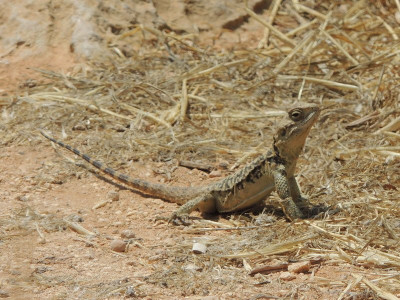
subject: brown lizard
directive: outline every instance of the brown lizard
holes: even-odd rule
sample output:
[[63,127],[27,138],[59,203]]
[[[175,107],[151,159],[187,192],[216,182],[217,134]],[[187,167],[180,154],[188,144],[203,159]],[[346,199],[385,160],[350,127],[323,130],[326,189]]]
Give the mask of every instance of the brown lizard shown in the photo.
[[182,205],[172,216],[171,220],[181,219],[197,208],[203,213],[212,213],[217,212],[221,213],[238,211],[252,206],[264,200],[274,189],[279,196],[282,208],[289,221],[304,217],[300,208],[309,205],[308,200],[302,196],[294,174],[297,160],[305,144],[306,139],[312,126],[316,122],[321,110],[316,106],[306,106],[292,109],[287,112],[291,122],[281,127],[274,136],[273,148],[260,156],[235,173],[219,181],[206,186],[194,187],[179,187],[147,182],[146,180],[132,178],[105,166],[101,162],[94,160],[87,155],[49,136],[42,131],[42,135],[53,142],[71,151],[105,173],[135,189],[139,190],[147,194]]

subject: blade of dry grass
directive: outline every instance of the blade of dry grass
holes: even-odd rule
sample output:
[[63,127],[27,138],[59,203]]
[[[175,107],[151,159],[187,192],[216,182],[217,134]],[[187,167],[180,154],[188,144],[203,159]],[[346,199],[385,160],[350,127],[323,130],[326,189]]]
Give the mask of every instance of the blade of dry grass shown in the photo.
[[187,79],[183,79],[182,84],[182,93],[180,105],[180,116],[181,122],[185,122],[184,121],[188,107],[189,104],[188,103],[187,84]]
[[353,85],[341,83],[328,80],[316,78],[305,76],[284,75],[283,75],[279,75],[277,79],[286,80],[304,80],[315,83],[342,90],[356,91],[360,88],[354,85]]
[[[268,23],[272,26],[273,23],[276,15],[281,4],[281,0],[273,0],[272,3],[272,8],[268,19]],[[264,48],[268,45],[268,41],[270,32],[270,29],[265,27],[263,37],[260,41],[258,45],[258,48]]]
[[327,16],[319,12],[304,5],[300,4],[296,1],[294,3],[294,7],[301,12],[305,12],[318,18],[322,20],[326,20],[327,18]]
[[399,298],[394,295],[393,294],[386,291],[385,291],[377,286],[367,279],[359,275],[355,274],[351,274],[358,282],[362,282],[374,291],[377,295],[379,297],[383,299],[390,300],[399,300]]
[[297,250],[304,242],[313,240],[319,235],[313,234],[311,235],[307,235],[303,237],[296,239],[267,246],[256,251],[247,252],[243,252],[235,254],[220,256],[226,258],[249,258],[259,256],[266,256],[286,253],[292,251]]
[[306,37],[294,48],[282,61],[282,62],[277,65],[273,71],[276,74],[278,74],[287,64],[299,51],[309,43],[314,36],[316,34],[312,31],[306,35]]
[[285,35],[267,22],[265,21],[256,14],[251,10],[247,7],[245,7],[246,12],[257,21],[269,29],[273,33],[275,34],[277,38],[286,43],[294,47],[296,45],[294,41]]

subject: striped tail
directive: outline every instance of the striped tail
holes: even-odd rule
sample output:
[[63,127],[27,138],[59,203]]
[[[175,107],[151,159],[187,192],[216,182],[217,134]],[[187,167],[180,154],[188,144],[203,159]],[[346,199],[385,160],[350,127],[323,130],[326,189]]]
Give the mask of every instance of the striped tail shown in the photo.
[[64,148],[72,152],[103,172],[111,177],[147,194],[179,204],[183,204],[198,195],[203,191],[203,188],[189,187],[178,187],[170,186],[154,183],[139,179],[129,177],[129,176],[118,172],[113,169],[106,166],[101,162],[93,159],[89,156],[72,147],[57,140],[40,130],[41,134],[46,138]]

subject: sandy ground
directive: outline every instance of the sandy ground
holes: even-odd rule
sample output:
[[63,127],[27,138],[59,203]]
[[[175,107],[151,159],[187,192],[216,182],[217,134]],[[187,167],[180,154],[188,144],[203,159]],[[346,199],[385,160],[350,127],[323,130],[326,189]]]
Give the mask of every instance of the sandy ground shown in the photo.
[[[175,298],[202,299],[255,298],[259,296],[266,299],[293,297],[300,294],[307,299],[337,299],[342,290],[340,283],[337,288],[325,287],[320,279],[342,281],[351,280],[351,274],[375,276],[380,274],[362,268],[337,266],[335,262],[313,265],[306,274],[295,274],[290,281],[281,280],[283,271],[274,272],[268,275],[249,276],[241,259],[234,263],[229,260],[203,257],[192,253],[191,248],[196,241],[216,247],[221,240],[238,238],[247,232],[227,231],[211,231],[207,233],[194,233],[185,227],[177,227],[155,220],[155,216],[168,216],[176,209],[177,205],[138,195],[128,190],[120,190],[90,174],[79,171],[81,178],[71,178],[57,184],[43,183],[43,177],[50,174],[43,172],[45,166],[61,159],[46,144],[37,147],[15,146],[7,147],[2,151],[0,184],[2,201],[1,220],[4,237],[0,245],[2,253],[0,263],[2,267],[1,273],[2,291],[14,299],[36,298],[41,299],[55,298],[59,299],[98,298],[117,299],[125,297],[143,297],[147,299],[171,299]],[[200,171],[191,172],[181,169],[175,172],[174,185],[195,181],[202,181]],[[67,228],[63,218],[79,224],[97,236],[85,236]],[[130,245],[126,252],[111,251],[112,240],[121,240]],[[148,167],[139,165],[133,175],[148,172]],[[258,230],[259,235],[273,236],[268,228]],[[213,220],[232,225],[228,219],[218,219],[218,215]],[[281,264],[281,260],[272,260],[267,265]],[[113,201],[110,193],[117,193],[119,200]],[[363,296],[357,292],[359,299],[368,299],[368,292]],[[104,202],[103,207],[92,208]],[[285,221],[281,219],[282,226],[286,226]]]

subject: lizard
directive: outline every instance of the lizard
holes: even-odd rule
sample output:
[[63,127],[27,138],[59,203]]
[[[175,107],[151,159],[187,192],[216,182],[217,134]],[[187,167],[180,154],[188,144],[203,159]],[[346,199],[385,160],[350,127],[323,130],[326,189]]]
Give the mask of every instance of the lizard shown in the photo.
[[204,213],[227,213],[243,210],[263,201],[275,190],[280,198],[279,202],[287,218],[291,221],[305,217],[300,208],[310,205],[307,198],[303,197],[294,174],[298,158],[304,147],[306,139],[312,127],[320,115],[320,108],[314,104],[290,109],[288,115],[290,122],[278,129],[274,136],[272,148],[252,161],[236,172],[220,180],[205,186],[189,187],[170,186],[163,184],[149,182],[145,180],[134,178],[118,172],[74,148],[48,135],[41,129],[41,134],[47,139],[72,152],[114,179],[146,194],[179,204],[180,208],[173,213],[169,220],[174,222],[187,217],[193,210],[197,209]]

